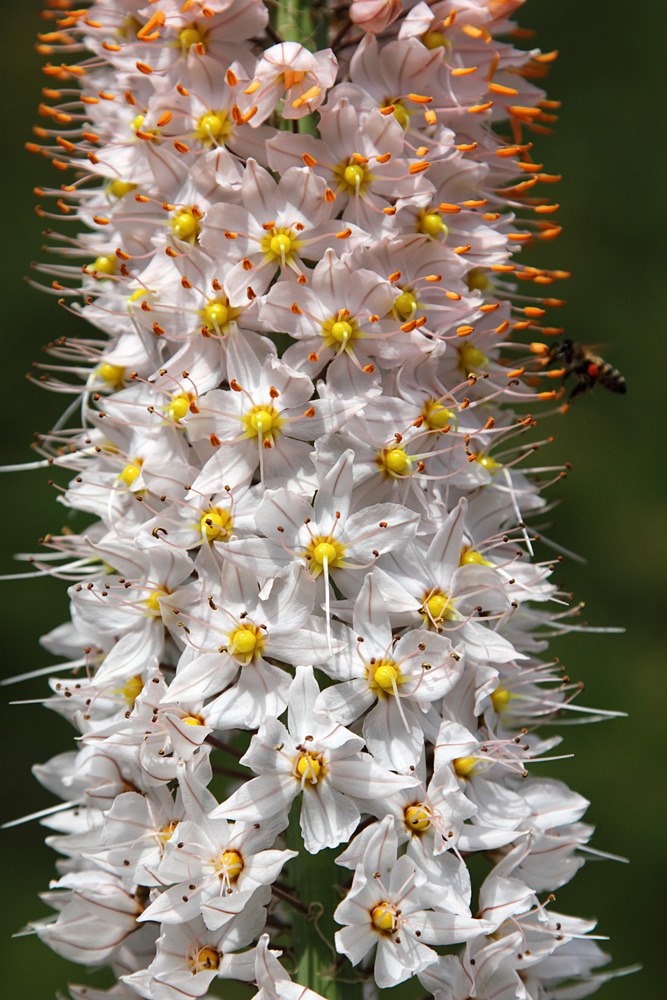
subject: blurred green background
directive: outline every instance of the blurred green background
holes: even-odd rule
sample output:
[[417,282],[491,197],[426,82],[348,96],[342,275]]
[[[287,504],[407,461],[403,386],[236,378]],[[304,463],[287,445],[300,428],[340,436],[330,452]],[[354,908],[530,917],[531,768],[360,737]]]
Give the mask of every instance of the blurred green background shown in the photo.
[[[628,396],[616,397],[602,389],[580,399],[571,412],[550,422],[547,430],[556,436],[551,458],[573,462],[553,536],[588,559],[587,566],[565,560],[556,577],[586,603],[586,618],[595,625],[625,625],[624,636],[570,635],[552,645],[572,676],[587,684],[581,703],[629,712],[627,719],[565,730],[564,750],[577,756],[550,767],[552,773],[592,800],[587,819],[597,825],[594,847],[629,857],[632,863],[590,862],[557,896],[556,909],[599,919],[599,933],[608,936],[616,967],[642,961],[645,970],[630,979],[614,980],[600,991],[601,1000],[617,1000],[631,993],[653,998],[664,993],[660,923],[664,909],[664,753],[660,732],[665,711],[664,594],[665,563],[663,504],[665,457],[657,432],[664,415],[665,268],[664,117],[657,98],[664,81],[665,6],[657,0],[648,0],[635,17],[630,7],[601,0],[530,0],[519,14],[521,26],[537,28],[536,45],[561,52],[547,82],[548,97],[564,101],[556,136],[539,141],[538,155],[549,172],[564,174],[562,184],[546,191],[561,203],[562,237],[525,254],[527,263],[571,270],[573,278],[555,288],[569,303],[550,319],[578,342],[604,342],[606,355],[628,379]],[[33,45],[40,3],[26,0],[4,7],[1,62],[4,130],[1,166],[5,222],[10,223],[1,244],[5,282],[5,403],[0,410],[3,461],[29,461],[32,432],[47,429],[59,414],[63,400],[26,384],[23,376],[45,342],[73,329],[54,299],[20,283],[31,259],[40,258],[42,222],[34,215],[33,185],[62,183],[62,177],[44,160],[24,152],[44,81]],[[53,875],[53,854],[43,845],[43,828],[33,823],[0,833],[2,907],[0,929],[3,993],[14,1000],[49,1000],[68,980],[103,985],[102,977],[61,960],[33,937],[11,941],[9,935],[48,910],[36,897]],[[3,706],[3,818],[11,818],[49,805],[53,798],[31,777],[30,766],[72,746],[70,726],[38,705],[6,707],[10,698],[39,698],[47,690],[44,679],[0,690]],[[49,663],[36,638],[68,616],[64,584],[41,581],[3,584],[2,604],[5,626],[2,672],[5,676]],[[0,573],[21,567],[10,559],[15,550],[34,551],[37,538],[67,522],[44,472],[29,472],[4,478]]]

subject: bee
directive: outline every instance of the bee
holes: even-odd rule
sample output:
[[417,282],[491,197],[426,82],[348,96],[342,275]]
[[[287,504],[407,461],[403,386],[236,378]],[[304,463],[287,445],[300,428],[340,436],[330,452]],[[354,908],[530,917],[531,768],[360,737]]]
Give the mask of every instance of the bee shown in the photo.
[[564,370],[564,380],[570,375],[575,375],[577,380],[568,397],[571,400],[588,389],[592,389],[597,383],[616,393],[625,394],[627,390],[626,380],[615,367],[593,351],[592,347],[578,344],[568,338],[553,345],[548,355],[548,361],[560,362]]

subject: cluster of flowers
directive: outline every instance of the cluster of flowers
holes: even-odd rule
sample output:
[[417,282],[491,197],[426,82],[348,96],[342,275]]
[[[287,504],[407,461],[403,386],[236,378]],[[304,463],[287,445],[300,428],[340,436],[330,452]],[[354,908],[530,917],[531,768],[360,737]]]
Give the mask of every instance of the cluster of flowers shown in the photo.
[[[271,16],[260,0],[96,0],[87,7],[54,0],[42,50],[54,54],[37,149],[77,175],[57,191],[58,218],[86,231],[53,236],[61,263],[41,266],[63,304],[92,323],[99,337],[58,341],[41,382],[75,398],[56,428],[39,439],[44,461],[75,473],[60,500],[93,520],[81,533],[47,537],[39,568],[71,581],[71,619],[42,640],[62,663],[47,704],[75,725],[79,746],[34,769],[40,782],[64,801],[46,817],[50,845],[65,857],[47,898],[58,914],[33,925],[40,938],[71,961],[112,967],[119,982],[108,992],[72,986],[72,996],[174,1000],[205,995],[216,977],[257,984],[261,1000],[391,987],[413,976],[438,1000],[582,997],[599,986],[606,957],[590,935],[594,922],[554,913],[551,893],[577,872],[593,829],[580,821],[588,803],[559,781],[527,774],[559,741],[537,735],[537,724],[567,710],[578,689],[545,654],[548,636],[567,630],[573,610],[549,579],[554,564],[535,560],[525,519],[546,509],[540,490],[564,470],[525,465],[541,442],[523,440],[536,421],[528,410],[557,397],[520,336],[560,301],[543,295],[563,273],[518,265],[511,256],[524,242],[557,234],[550,202],[531,193],[555,178],[532,161],[524,132],[549,130],[553,107],[536,85],[552,56],[513,47],[523,33],[508,19],[522,0],[460,0],[278,4]],[[317,925],[324,886],[308,883],[309,864],[328,848],[340,848],[327,878],[340,889],[329,958],[312,981],[291,982],[304,942],[289,937],[294,914]],[[468,861],[476,855],[488,861],[474,907]]]

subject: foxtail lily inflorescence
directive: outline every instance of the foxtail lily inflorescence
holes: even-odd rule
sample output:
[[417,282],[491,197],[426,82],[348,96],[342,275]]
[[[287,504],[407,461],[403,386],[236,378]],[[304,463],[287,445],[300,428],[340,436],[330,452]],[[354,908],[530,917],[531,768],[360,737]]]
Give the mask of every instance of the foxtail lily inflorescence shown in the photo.
[[217,978],[255,985],[259,1000],[370,998],[410,979],[413,997],[540,1000],[585,996],[610,976],[588,920],[556,913],[553,894],[584,862],[593,829],[582,821],[588,801],[537,770],[560,742],[538,728],[564,714],[585,720],[605,715],[572,703],[579,691],[547,651],[548,639],[576,626],[577,607],[550,581],[555,559],[537,558],[531,521],[548,506],[541,491],[566,473],[534,457],[550,439],[534,427],[567,407],[549,347],[560,271],[531,267],[518,252],[557,235],[550,175],[531,155],[531,137],[550,131],[556,106],[539,87],[555,54],[516,46],[531,36],[511,19],[523,0],[371,0],[263,3],[258,0],[51,0],[40,45],[50,62],[36,150],[50,157],[66,183],[39,193],[58,200],[39,214],[69,227],[55,239],[61,262],[38,266],[66,310],[92,324],[92,333],[53,342],[42,383],[73,399],[60,422],[37,442],[44,464],[65,474],[61,503],[93,519],[79,534],[48,535],[32,567],[70,581],[71,619],[43,639],[64,662],[54,669],[49,705],[74,724],[77,747],[34,769],[40,782],[63,801],[42,819],[63,859],[48,898],[57,914],[32,926],[54,951],[86,966],[110,965],[118,982],[108,991],[71,986],[74,1000],[182,1000],[216,993]]

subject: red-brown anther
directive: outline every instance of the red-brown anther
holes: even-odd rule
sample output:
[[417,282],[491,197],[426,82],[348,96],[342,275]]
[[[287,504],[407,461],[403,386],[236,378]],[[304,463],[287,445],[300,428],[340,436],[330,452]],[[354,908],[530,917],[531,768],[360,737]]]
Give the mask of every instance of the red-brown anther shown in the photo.
[[212,432],[209,439],[211,444],[213,447],[217,447],[221,445],[221,442],[219,438]]
[[230,388],[234,391],[239,392],[243,392],[242,388],[235,379],[231,379],[230,382]]

